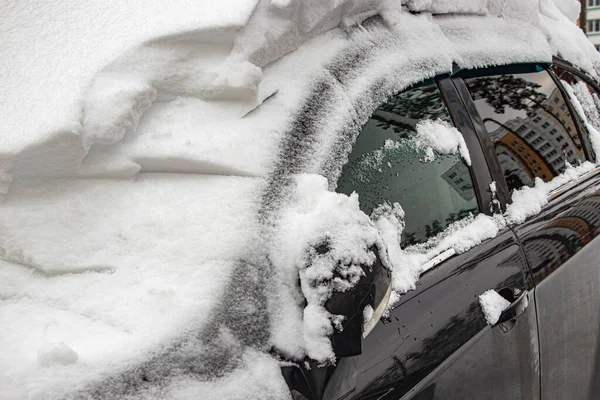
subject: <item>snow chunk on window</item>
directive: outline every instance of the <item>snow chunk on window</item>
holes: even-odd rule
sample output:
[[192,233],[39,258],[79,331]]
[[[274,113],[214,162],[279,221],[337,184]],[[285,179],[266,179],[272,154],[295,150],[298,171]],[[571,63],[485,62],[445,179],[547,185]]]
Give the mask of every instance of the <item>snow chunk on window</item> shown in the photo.
[[494,290],[488,290],[479,296],[479,302],[485,317],[486,321],[489,325],[494,325],[499,319],[501,314],[504,310],[510,306],[510,302],[504,298]]
[[443,154],[456,154],[458,151],[469,167],[471,164],[471,159],[464,139],[461,133],[447,122],[439,119],[435,120],[424,120],[419,122],[416,126],[417,133],[416,140],[417,147],[425,149],[426,153],[425,161],[433,161],[435,158],[434,151]]

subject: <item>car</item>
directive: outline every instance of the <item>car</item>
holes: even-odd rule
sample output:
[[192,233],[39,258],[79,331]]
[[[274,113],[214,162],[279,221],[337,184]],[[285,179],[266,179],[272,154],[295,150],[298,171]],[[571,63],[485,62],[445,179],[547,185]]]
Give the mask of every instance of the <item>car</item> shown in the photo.
[[[494,236],[459,254],[452,249],[424,268],[416,288],[402,296],[374,327],[354,333],[343,330],[332,337],[337,357],[336,365],[301,364],[282,368],[294,399],[537,399],[594,398],[598,392],[599,332],[598,257],[596,236],[600,233],[600,169],[592,168],[576,181],[554,188],[538,215],[514,219]],[[423,248],[427,242],[461,220],[479,214],[491,215],[506,212],[514,192],[555,179],[568,168],[597,159],[571,86],[580,83],[600,107],[600,88],[594,79],[575,66],[555,56],[552,63],[521,63],[456,70],[413,85],[382,102],[363,127],[337,181],[336,191],[347,194],[358,192],[361,210],[370,216],[378,204],[399,202],[407,215],[400,242],[402,248]],[[471,166],[458,154],[443,155],[430,162],[413,144],[419,122],[426,120],[441,120],[459,129],[469,150]],[[479,295],[492,288],[510,304],[491,326],[480,309]],[[340,314],[340,296],[352,317],[361,306],[364,295],[334,294],[328,309]],[[376,308],[387,283],[384,279],[367,301]],[[364,284],[374,281],[367,273]]]
[[0,160],[0,399],[35,399],[317,399],[596,398],[598,377],[598,213],[600,134],[600,55],[573,22],[580,13],[576,0],[399,0],[230,0],[218,6],[195,1],[114,4],[105,0],[83,6],[8,7],[0,29],[6,39],[1,85],[4,98]]

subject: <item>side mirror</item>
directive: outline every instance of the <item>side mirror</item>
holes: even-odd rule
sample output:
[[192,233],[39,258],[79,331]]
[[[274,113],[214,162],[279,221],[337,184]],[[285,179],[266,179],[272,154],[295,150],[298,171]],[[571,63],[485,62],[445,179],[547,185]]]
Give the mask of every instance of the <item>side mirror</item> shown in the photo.
[[[376,259],[372,266],[362,266],[364,275],[356,286],[345,292],[335,292],[324,305],[328,312],[345,317],[342,323],[342,330],[335,332],[331,340],[336,357],[347,357],[362,354],[362,341],[374,327],[387,307],[388,302],[391,291],[391,271],[383,265],[377,248],[370,248],[376,255]],[[365,307],[370,307],[370,318],[365,322]]]

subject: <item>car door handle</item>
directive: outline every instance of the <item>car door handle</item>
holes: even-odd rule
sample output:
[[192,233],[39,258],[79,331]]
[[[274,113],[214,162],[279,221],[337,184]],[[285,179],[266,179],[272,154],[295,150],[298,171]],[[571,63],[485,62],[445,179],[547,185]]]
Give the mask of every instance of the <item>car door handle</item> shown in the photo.
[[[500,330],[504,333],[509,332],[513,328],[516,323],[516,318],[520,315],[525,311],[529,304],[529,295],[527,291],[522,291],[514,301],[501,313],[497,323],[493,326],[498,326]],[[499,293],[505,298],[509,296],[504,295],[503,291],[500,291]]]

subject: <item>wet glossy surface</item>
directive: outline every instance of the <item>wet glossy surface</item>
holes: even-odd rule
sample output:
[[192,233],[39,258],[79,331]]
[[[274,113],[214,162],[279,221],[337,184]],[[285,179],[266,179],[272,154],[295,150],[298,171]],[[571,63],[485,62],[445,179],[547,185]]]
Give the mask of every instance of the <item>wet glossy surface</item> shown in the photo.
[[[488,289],[515,288],[524,289],[527,285],[525,276],[526,264],[519,247],[509,229],[497,237],[464,254],[452,258],[423,276],[417,289],[406,294],[401,303],[393,310],[388,319],[379,325],[363,343],[363,355],[340,360],[326,389],[324,399],[336,399],[344,396],[349,389],[347,382],[343,385],[337,382],[355,378],[354,390],[348,398],[365,399],[400,398],[443,363],[449,356],[458,351],[468,353],[467,344],[482,331],[478,341],[487,344],[471,355],[471,361],[451,364],[444,371],[446,378],[437,380],[439,386],[451,376],[464,373],[466,369],[476,369],[497,382],[493,393],[512,395],[515,389],[521,387],[521,381],[526,379],[528,387],[537,380],[531,360],[536,351],[535,326],[530,327],[527,318],[519,319],[516,325],[524,325],[509,335],[501,334],[497,328],[490,329],[486,324],[478,302],[478,296]],[[429,387],[426,394],[421,393],[412,398],[439,398],[435,388]],[[508,371],[517,371],[515,376],[507,375],[502,378],[492,376],[498,368]],[[497,359],[495,368],[485,372],[487,363],[493,358]],[[514,351],[521,347],[528,349],[516,357]],[[456,398],[462,398],[460,392],[456,391]]]
[[584,181],[557,197],[547,205],[543,212],[515,229],[521,240],[529,260],[537,287],[535,291],[539,325],[543,399],[597,399],[600,395],[600,339],[598,335],[600,328],[600,258],[598,252],[600,241],[597,237],[600,232],[600,178],[596,176]]

